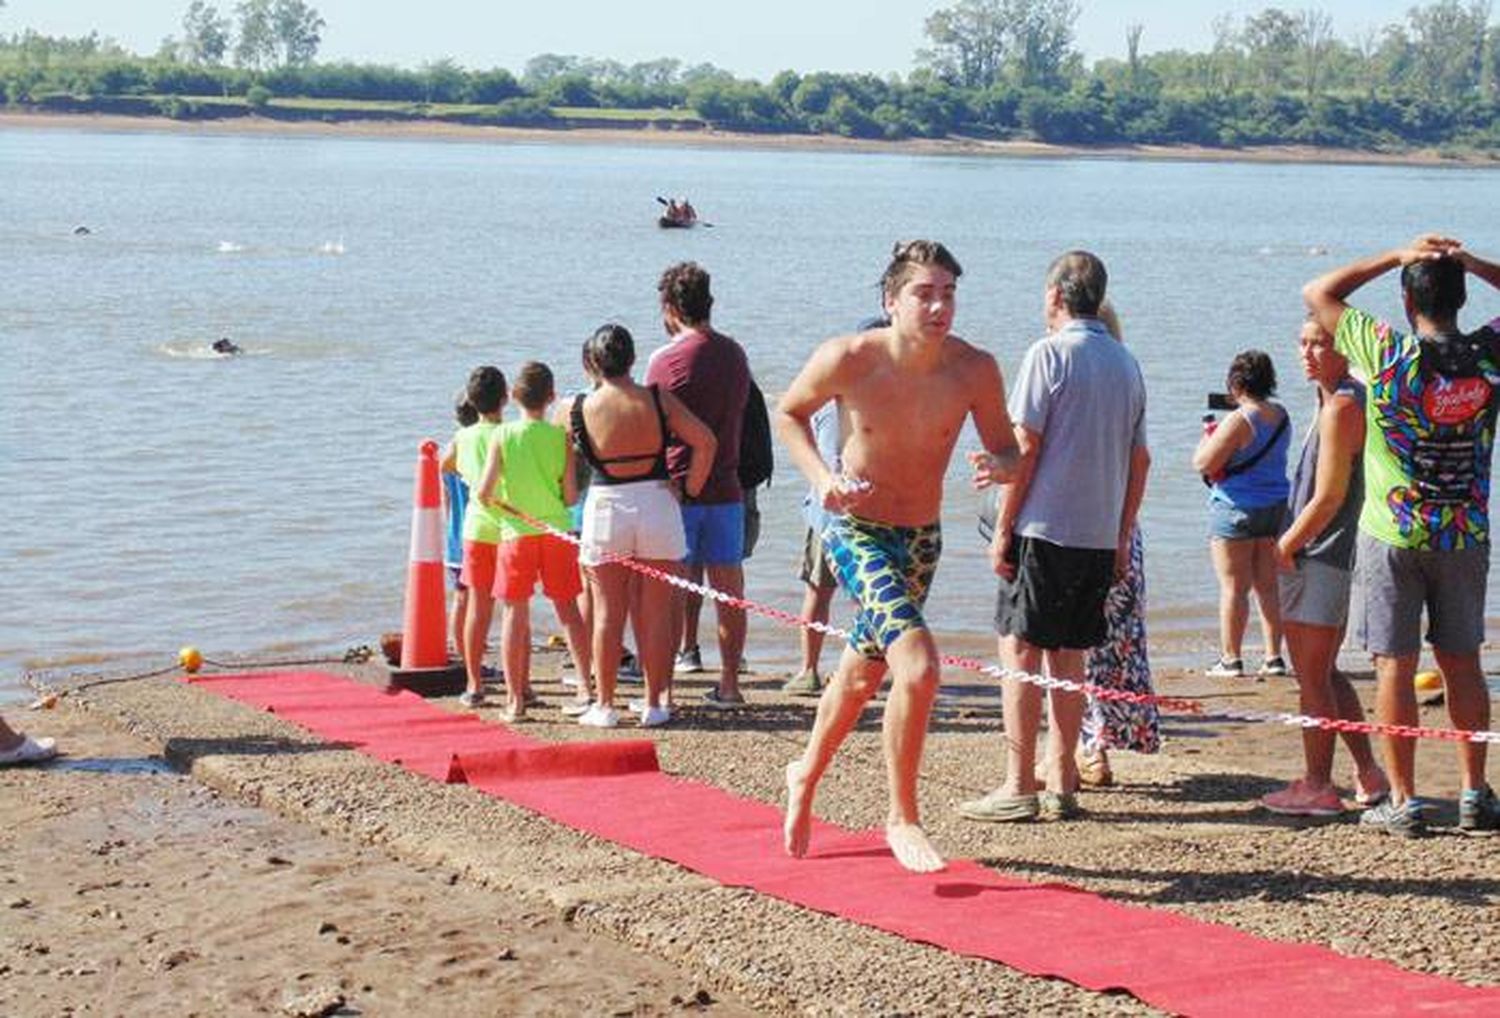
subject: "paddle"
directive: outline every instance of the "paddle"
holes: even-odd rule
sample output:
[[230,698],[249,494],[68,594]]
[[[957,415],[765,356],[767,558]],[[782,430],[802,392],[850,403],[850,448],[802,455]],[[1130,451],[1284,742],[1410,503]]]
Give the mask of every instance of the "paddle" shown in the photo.
[[[714,228],[714,224],[700,219],[696,218],[692,221],[697,225],[707,228]],[[670,207],[672,203],[667,199],[659,195],[654,199],[664,206]]]

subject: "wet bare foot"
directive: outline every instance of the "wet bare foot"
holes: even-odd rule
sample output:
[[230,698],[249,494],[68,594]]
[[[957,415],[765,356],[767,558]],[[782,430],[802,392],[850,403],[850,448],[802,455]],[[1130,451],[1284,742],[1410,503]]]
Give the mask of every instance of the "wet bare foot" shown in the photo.
[[886,825],[886,840],[897,860],[903,867],[913,872],[924,873],[942,871],[945,867],[945,862],[930,842],[922,828],[916,824],[894,823]]
[[795,760],[787,764],[785,771],[787,787],[787,807],[784,825],[784,846],[787,854],[800,859],[806,855],[810,841],[811,815],[811,797],[808,793],[805,768],[801,760]]

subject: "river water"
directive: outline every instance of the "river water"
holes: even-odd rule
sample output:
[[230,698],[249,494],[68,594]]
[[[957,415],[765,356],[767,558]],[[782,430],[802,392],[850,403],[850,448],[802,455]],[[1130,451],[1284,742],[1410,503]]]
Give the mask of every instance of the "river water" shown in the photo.
[[[160,661],[188,641],[213,654],[333,652],[399,626],[415,452],[420,439],[450,434],[452,397],[473,365],[543,359],[573,388],[580,342],[605,319],[625,322],[646,351],[662,339],[653,286],[662,267],[681,258],[699,259],[714,274],[716,324],[742,341],[768,395],[783,389],[815,343],[877,310],[875,283],[895,238],[942,238],[964,264],[957,331],[993,352],[1009,374],[1040,329],[1041,277],[1049,258],[1070,246],[1090,247],[1109,263],[1112,293],[1148,382],[1155,468],[1144,510],[1152,625],[1171,654],[1209,657],[1215,591],[1204,540],[1203,488],[1187,466],[1207,391],[1220,388],[1231,355],[1253,345],[1273,352],[1296,423],[1306,424],[1312,400],[1294,359],[1302,282],[1336,263],[1438,228],[1492,251],[1500,234],[1495,172],[1478,169],[1048,160],[436,140],[195,135],[0,128],[0,344],[0,488],[8,501],[0,547],[0,700],[26,667],[80,667],[105,659]],[[947,501],[948,549],[930,616],[944,630],[986,630],[993,596],[972,524],[975,502],[956,456]],[[795,610],[801,483],[784,465],[764,499],[765,533],[748,572],[753,597]],[[690,194],[711,229],[658,231],[656,194]],[[1375,313],[1400,313],[1394,277],[1361,295]],[[1476,287],[1468,318],[1500,315],[1500,294]],[[750,646],[750,657],[786,657],[790,635]],[[218,359],[208,346],[230,335],[247,353]]]

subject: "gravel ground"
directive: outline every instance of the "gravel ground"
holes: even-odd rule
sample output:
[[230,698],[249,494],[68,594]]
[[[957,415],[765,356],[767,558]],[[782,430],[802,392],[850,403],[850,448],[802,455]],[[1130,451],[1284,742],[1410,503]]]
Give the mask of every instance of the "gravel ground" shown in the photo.
[[[63,699],[160,747],[166,758],[227,798],[309,825],[345,844],[379,847],[411,865],[458,873],[461,885],[499,891],[585,934],[602,934],[681,973],[681,985],[705,988],[720,1008],[748,1007],[769,1013],[882,1014],[1057,1013],[1103,1015],[1150,1013],[1151,1009],[1126,995],[1094,993],[918,944],[733,888],[582,835],[463,787],[443,787],[348,751],[332,748],[270,716],[162,678],[94,687]],[[922,784],[924,817],[934,840],[950,857],[970,857],[1027,879],[1065,881],[1121,901],[1175,911],[1275,939],[1314,943],[1479,985],[1500,985],[1500,840],[1442,831],[1426,841],[1404,842],[1358,830],[1350,813],[1338,822],[1300,825],[1257,811],[1254,799],[1296,773],[1301,758],[1294,730],[1197,719],[1168,720],[1164,752],[1154,756],[1115,755],[1117,787],[1085,794],[1086,819],[1069,823],[979,826],[957,819],[953,806],[1001,780],[998,691],[970,675],[947,677],[933,724]],[[778,675],[746,676],[752,709],[728,714],[688,706],[672,726],[654,732],[664,769],[770,802],[781,801],[781,764],[797,753],[810,727],[813,703],[781,696]],[[867,713],[820,790],[816,812],[826,820],[853,827],[874,827],[885,815],[877,709]],[[1292,709],[1296,703],[1293,683],[1216,682],[1191,675],[1159,676],[1161,691],[1241,707]],[[1457,777],[1451,746],[1422,746],[1418,767],[1424,794],[1438,797],[1454,823]],[[543,708],[527,734],[556,741],[598,737]],[[555,655],[537,658],[538,690],[559,702]],[[708,681],[678,681],[678,700],[691,705]],[[381,682],[380,669],[356,665],[325,668]],[[1447,723],[1441,711],[1427,711],[1423,723]],[[602,737],[637,738],[625,727]]]

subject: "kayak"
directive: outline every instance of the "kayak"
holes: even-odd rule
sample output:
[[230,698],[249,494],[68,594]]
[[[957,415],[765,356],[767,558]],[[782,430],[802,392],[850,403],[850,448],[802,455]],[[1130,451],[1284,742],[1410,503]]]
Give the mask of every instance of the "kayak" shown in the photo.
[[662,215],[658,220],[659,227],[665,229],[677,229],[690,228],[697,225],[697,219],[688,220],[676,219]]

